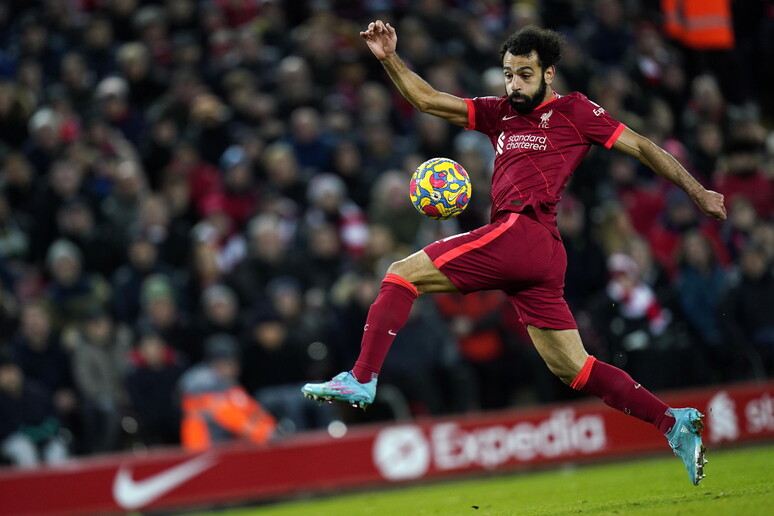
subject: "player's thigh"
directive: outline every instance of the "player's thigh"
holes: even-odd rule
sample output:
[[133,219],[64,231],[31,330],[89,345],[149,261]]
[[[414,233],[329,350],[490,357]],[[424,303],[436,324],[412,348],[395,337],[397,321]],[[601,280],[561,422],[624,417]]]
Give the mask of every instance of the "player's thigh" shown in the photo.
[[406,258],[392,264],[388,269],[388,273],[397,274],[412,283],[417,289],[420,294],[438,292],[456,292],[457,288],[452,283],[447,276],[436,267],[423,249]]
[[556,330],[528,325],[527,329],[535,347],[548,366],[550,370],[566,383],[570,383],[578,374],[588,358],[588,354],[585,349],[577,329]]

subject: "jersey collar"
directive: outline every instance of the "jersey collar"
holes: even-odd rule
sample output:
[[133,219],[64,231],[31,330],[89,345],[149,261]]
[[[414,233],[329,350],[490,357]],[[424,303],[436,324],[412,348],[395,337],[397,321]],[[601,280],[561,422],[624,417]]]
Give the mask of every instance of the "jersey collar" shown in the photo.
[[556,93],[556,92],[552,90],[552,92],[553,96],[551,98],[537,106],[533,111],[536,110],[540,109],[550,103],[556,100],[562,96]]

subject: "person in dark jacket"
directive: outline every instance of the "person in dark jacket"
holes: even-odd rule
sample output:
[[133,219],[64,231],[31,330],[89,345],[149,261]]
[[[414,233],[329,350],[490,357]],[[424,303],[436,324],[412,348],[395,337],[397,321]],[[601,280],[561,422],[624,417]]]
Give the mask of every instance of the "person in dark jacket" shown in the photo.
[[176,350],[169,346],[159,334],[151,331],[146,331],[139,335],[137,346],[129,354],[131,369],[125,381],[126,388],[137,425],[139,438],[145,445],[179,443],[180,415],[177,384],[186,367],[185,361]]
[[49,394],[44,386],[33,380],[26,378],[19,365],[8,356],[2,356],[0,360],[0,455],[15,465],[21,467],[33,467],[43,463],[59,463],[66,459],[69,453],[65,441],[60,430],[61,426]]

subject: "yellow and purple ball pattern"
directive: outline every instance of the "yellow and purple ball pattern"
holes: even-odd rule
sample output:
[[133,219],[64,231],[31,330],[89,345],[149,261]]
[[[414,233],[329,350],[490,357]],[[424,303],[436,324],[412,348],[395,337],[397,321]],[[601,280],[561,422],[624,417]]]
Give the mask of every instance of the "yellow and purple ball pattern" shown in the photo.
[[439,157],[428,160],[421,164],[413,174],[410,184],[409,196],[416,209],[422,214],[432,219],[439,220],[445,220],[456,216],[463,212],[470,200],[472,189],[468,174],[460,164],[450,159]]

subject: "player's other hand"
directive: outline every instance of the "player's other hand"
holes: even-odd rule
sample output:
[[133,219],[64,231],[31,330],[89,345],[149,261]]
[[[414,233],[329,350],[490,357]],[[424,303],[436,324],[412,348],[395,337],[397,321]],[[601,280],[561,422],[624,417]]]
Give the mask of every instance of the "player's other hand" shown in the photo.
[[703,213],[720,221],[727,219],[727,212],[724,203],[724,196],[717,192],[710,190],[703,190],[694,200]]
[[361,37],[365,40],[369,48],[372,52],[379,60],[383,60],[395,53],[397,42],[397,34],[395,29],[388,23],[386,24],[380,20],[376,20],[368,25],[367,30],[360,32]]

